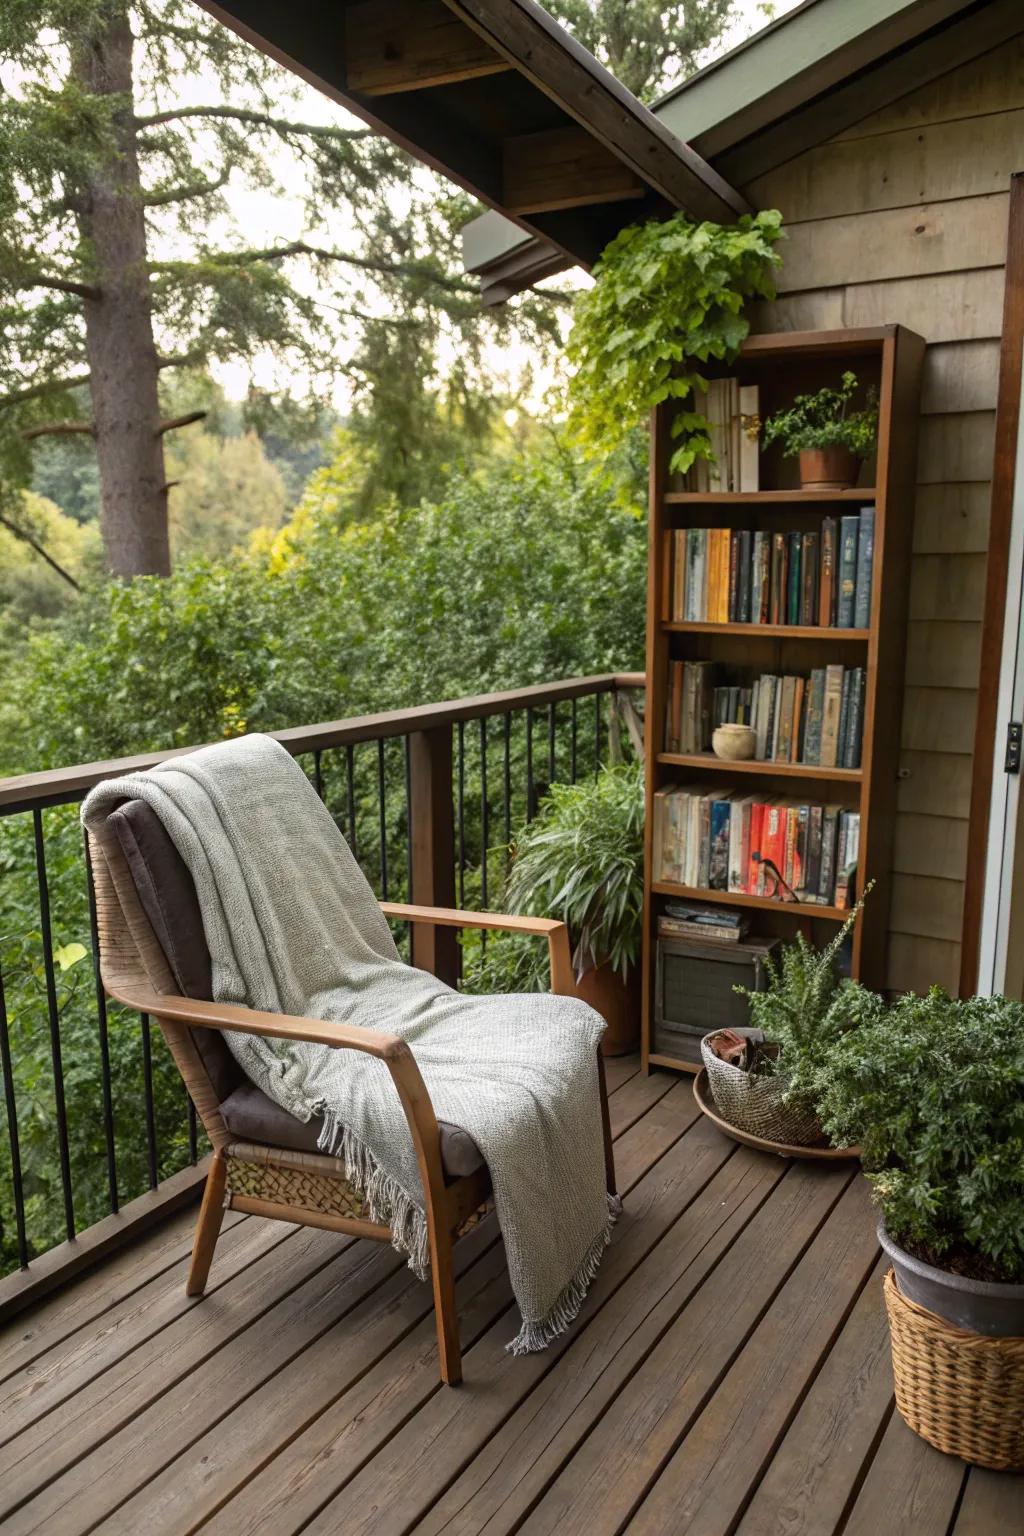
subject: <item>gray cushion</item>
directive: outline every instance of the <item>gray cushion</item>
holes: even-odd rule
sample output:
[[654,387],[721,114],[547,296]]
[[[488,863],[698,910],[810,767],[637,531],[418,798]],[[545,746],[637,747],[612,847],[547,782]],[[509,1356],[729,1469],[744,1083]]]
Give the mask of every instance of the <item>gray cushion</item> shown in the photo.
[[[211,963],[195,889],[190,874],[157,814],[147,802],[133,799],[115,810],[109,818],[132,876],[143,910],[160,944],[181,996],[205,1000],[212,999]],[[315,1153],[323,1120],[300,1121],[276,1104],[246,1078],[218,1030],[197,1029],[192,1032],[229,1128],[236,1139]],[[439,1122],[443,1168],[449,1178],[465,1177],[483,1166],[483,1159],[472,1137],[461,1128],[443,1121]]]
[[[221,1105],[221,1112],[232,1135],[241,1140],[307,1152],[318,1152],[318,1139],[324,1123],[320,1116],[303,1123],[271,1100],[249,1081],[244,1081]],[[459,1127],[442,1120],[439,1124],[442,1161],[448,1179],[462,1177],[477,1171],[483,1164],[482,1156],[470,1135]]]

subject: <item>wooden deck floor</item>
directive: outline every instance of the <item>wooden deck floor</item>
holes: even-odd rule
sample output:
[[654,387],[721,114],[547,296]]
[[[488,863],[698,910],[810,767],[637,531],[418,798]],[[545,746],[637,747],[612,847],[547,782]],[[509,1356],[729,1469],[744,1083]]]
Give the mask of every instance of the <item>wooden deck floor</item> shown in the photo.
[[736,1147],[696,1115],[688,1079],[639,1075],[632,1060],[611,1065],[612,1108],[625,1210],[583,1314],[569,1336],[544,1354],[515,1360],[503,1350],[516,1325],[493,1217],[457,1248],[467,1381],[456,1391],[438,1387],[430,1295],[386,1248],[252,1218],[228,1218],[205,1299],[189,1302],[182,1290],[192,1215],[187,1213],[13,1323],[0,1336],[0,1523],[6,1536],[135,1533],[385,1536],[529,1532],[576,1536],[732,1536],[1003,1536],[1024,1530],[1024,1484],[946,1459],[912,1436],[894,1413],[879,1261],[864,1182],[851,1169],[789,1164]]

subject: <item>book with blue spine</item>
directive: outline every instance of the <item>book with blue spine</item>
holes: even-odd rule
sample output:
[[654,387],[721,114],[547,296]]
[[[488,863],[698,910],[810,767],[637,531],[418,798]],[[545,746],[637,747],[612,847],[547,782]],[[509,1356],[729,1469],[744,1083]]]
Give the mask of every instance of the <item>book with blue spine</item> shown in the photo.
[[858,628],[868,628],[870,623],[875,522],[875,506],[867,506],[861,509],[858,532],[854,608],[854,626]]
[[858,515],[842,516],[840,527],[837,578],[837,602],[836,625],[843,628],[852,628],[854,623],[859,521]]

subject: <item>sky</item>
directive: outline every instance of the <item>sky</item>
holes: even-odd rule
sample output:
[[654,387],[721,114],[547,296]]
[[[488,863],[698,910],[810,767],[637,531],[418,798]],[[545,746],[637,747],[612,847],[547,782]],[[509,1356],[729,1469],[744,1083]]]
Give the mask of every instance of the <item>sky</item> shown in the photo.
[[[303,211],[300,200],[258,188],[229,184],[225,194],[229,212],[222,231],[215,231],[228,241],[244,232],[244,243],[253,247],[293,240],[303,227]],[[512,346],[491,350],[486,360],[489,371],[505,381],[508,393],[522,395],[526,409],[538,410],[553,381],[550,370],[536,368],[536,358],[524,347]],[[230,399],[243,399],[252,381],[258,388],[273,391],[287,387],[291,380],[287,363],[267,355],[249,363],[213,364],[211,371]],[[737,0],[737,18],[727,34],[701,59],[704,66],[762,28],[772,18],[793,9],[801,0],[776,0],[772,6],[761,0]],[[313,122],[355,124],[356,120],[313,87],[297,81],[297,104],[289,106],[289,115]],[[218,85],[200,74],[182,83],[180,95],[185,104],[196,105],[217,99]],[[329,221],[328,233],[338,247],[349,247],[344,208],[338,208],[336,218]],[[548,284],[566,288],[583,285],[589,280],[579,271],[550,279]],[[339,383],[331,403],[343,412],[347,404],[344,381]],[[288,170],[283,151],[280,180],[288,184]],[[440,362],[443,371],[445,359],[442,351]],[[524,384],[527,373],[531,374],[528,385]]]

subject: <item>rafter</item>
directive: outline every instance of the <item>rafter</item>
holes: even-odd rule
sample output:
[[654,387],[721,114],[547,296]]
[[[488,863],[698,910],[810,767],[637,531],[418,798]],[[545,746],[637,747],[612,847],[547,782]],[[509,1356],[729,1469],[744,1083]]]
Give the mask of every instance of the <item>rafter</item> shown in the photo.
[[506,140],[502,146],[503,206],[512,214],[523,215],[642,198],[646,187],[632,170],[582,128],[573,126],[524,135]]
[[347,88],[364,96],[378,96],[428,88],[509,71],[510,64],[448,10],[441,0],[366,0],[345,10],[345,61]]

